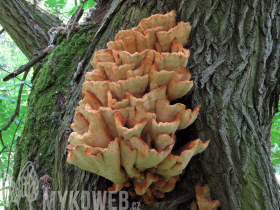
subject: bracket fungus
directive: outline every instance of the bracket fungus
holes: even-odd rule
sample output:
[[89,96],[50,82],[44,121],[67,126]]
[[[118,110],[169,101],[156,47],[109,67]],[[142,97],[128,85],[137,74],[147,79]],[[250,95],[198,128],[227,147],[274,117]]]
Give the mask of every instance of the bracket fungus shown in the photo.
[[191,210],[197,210],[197,205],[199,208],[199,210],[217,210],[219,206],[220,208],[221,202],[218,200],[213,201],[211,197],[210,190],[210,188],[208,184],[206,184],[203,186],[199,185],[201,184],[196,184],[195,187],[195,194],[197,201],[193,200],[192,204],[191,205]]
[[184,129],[194,122],[198,114],[200,106],[197,106],[194,110],[186,109],[185,105],[178,103],[170,106],[170,102],[182,97],[192,88],[191,73],[185,68],[190,54],[183,46],[187,44],[191,28],[190,23],[179,22],[176,26],[176,12],[172,11],[164,15],[157,14],[142,20],[135,29],[121,31],[116,36],[115,40],[108,43],[108,49],[95,52],[91,63],[96,69],[85,74],[85,81],[82,88],[83,98],[76,109],[75,120],[71,127],[75,131],[69,136],[68,155],[67,161],[83,169],[111,180],[114,184],[109,190],[116,191],[121,190],[124,186],[130,187],[128,191],[132,198],[137,198],[148,203],[153,202],[158,198],[163,198],[166,192],[172,191],[181,174],[193,156],[204,151],[209,144],[209,140],[204,143],[199,139],[186,143],[180,150],[173,152],[173,148],[176,143],[176,131]]

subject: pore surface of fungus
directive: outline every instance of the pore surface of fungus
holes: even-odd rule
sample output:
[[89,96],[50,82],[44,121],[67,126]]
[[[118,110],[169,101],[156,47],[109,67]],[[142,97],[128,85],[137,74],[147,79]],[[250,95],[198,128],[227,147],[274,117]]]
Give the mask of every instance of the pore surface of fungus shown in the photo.
[[194,110],[186,109],[185,105],[178,103],[170,106],[170,102],[183,97],[193,86],[193,81],[190,81],[191,75],[186,68],[190,52],[182,46],[187,44],[191,28],[190,23],[181,22],[176,25],[176,12],[172,11],[164,15],[157,14],[142,20],[135,29],[121,31],[116,35],[115,40],[108,43],[108,49],[95,52],[91,63],[95,69],[85,74],[85,81],[82,88],[83,98],[76,109],[75,120],[71,127],[75,131],[69,136],[68,155],[67,161],[83,169],[104,177],[112,181],[114,185],[108,190],[120,191],[124,186],[129,187],[129,193],[132,198],[137,198],[148,203],[153,202],[158,198],[163,198],[165,193],[173,190],[183,171],[193,156],[204,151],[208,145],[210,141],[203,142],[199,139],[189,142],[185,142],[183,147],[176,151],[172,150],[176,142],[176,132],[185,128],[192,124],[197,117],[200,106],[197,106]]

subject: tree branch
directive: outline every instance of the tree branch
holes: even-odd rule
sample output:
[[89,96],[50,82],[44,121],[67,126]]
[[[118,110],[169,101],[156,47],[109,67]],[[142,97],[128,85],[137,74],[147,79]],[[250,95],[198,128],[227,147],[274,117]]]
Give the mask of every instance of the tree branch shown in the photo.
[[54,4],[56,11],[57,17],[59,18],[58,12],[55,2],[52,3]]
[[[21,118],[19,123],[18,123],[15,131],[14,134],[10,149],[9,149],[8,153],[9,151],[8,160],[8,164],[6,168],[6,175],[5,177],[3,172],[3,178],[2,176],[3,180],[2,182],[3,188],[1,189],[5,189],[5,185],[6,183],[7,177],[9,170],[11,158],[12,149],[15,138],[17,131],[18,130],[22,120],[22,118]],[[2,152],[6,152],[5,151],[1,151],[0,155]],[[2,131],[1,132],[2,134]],[[3,197],[4,199],[4,196]]]
[[79,20],[81,17],[82,16],[84,3],[88,1],[86,0],[84,0],[81,4],[79,8],[78,7],[78,12],[76,14],[73,22],[69,31],[67,35],[67,42],[71,41],[70,40],[71,33],[72,33],[76,22],[79,21]]
[[5,33],[5,31],[4,27],[0,32],[0,36],[4,31]]
[[275,153],[276,152],[271,151],[273,154],[280,158],[280,156]]
[[[16,134],[18,130],[22,120],[22,118],[21,118],[19,123],[18,123],[15,131],[14,134],[13,138],[9,152],[8,159],[8,164],[6,169],[6,173],[7,175],[9,170],[11,158],[12,149]],[[6,179],[2,180],[4,181],[4,187],[5,185]]]
[[2,136],[2,131],[0,131],[0,137],[1,143],[3,146],[2,151],[1,149],[0,154],[2,154],[2,153],[7,147],[4,143]]
[[[0,140],[3,146],[2,151],[1,149],[0,154],[2,154],[2,153],[7,147],[4,142],[3,139],[2,135],[2,131],[3,131],[7,130],[16,117],[17,116],[19,115],[20,107],[21,97],[24,85],[25,84],[21,84],[18,96],[17,104],[16,109],[14,113],[11,117],[9,121],[6,125],[1,128],[0,133]],[[29,68],[25,73],[23,77],[23,80],[25,80],[28,74],[29,70]]]
[[[4,144],[2,137],[2,132],[3,130],[7,130],[8,128],[14,120],[17,115],[19,115],[20,105],[22,92],[23,90],[24,84],[21,84],[18,96],[17,104],[16,109],[14,113],[7,124],[1,128],[0,133],[0,138],[3,145],[3,147],[5,147]],[[29,68],[25,73],[23,77],[23,80],[25,80],[28,74],[29,70]]]
[[39,61],[43,59],[45,56],[46,58],[47,53],[41,53],[41,54],[34,58],[30,61],[27,64],[23,65],[16,70],[5,77],[4,76],[3,81],[7,81],[10,80],[10,79],[15,77],[23,72],[28,70]]
[[[6,72],[9,73],[11,72],[9,72],[3,68],[1,66],[0,69],[1,69]],[[25,85],[26,85],[30,88],[32,87],[23,81]],[[16,77],[13,78],[15,78],[21,81],[22,81],[20,78]],[[12,90],[12,89],[11,88],[11,90]]]

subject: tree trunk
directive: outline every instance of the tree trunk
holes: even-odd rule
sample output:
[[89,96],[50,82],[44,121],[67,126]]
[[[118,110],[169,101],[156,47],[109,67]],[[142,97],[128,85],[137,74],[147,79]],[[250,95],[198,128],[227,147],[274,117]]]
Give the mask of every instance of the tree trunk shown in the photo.
[[202,154],[202,166],[207,180],[213,193],[222,203],[221,209],[257,209],[262,210],[279,209],[279,187],[275,179],[274,170],[271,164],[270,155],[271,144],[270,135],[272,120],[277,111],[279,96],[279,61],[280,43],[279,30],[280,18],[279,14],[280,4],[276,1],[256,1],[209,1],[205,4],[201,1],[183,2],[178,10],[180,14],[180,19],[191,21],[193,28],[190,48],[194,50],[192,54],[193,58],[189,66],[194,76],[197,85],[192,96],[192,105],[201,104],[202,108],[199,117],[195,124],[200,138],[205,139],[211,139],[210,147]]
[[26,0],[0,0],[0,23],[4,29],[5,29],[21,50],[26,56],[30,60],[39,48],[43,48],[48,46],[49,37],[47,31],[52,27],[60,25],[61,21],[52,14],[40,3],[36,1]]
[[[113,39],[118,31],[135,27],[141,19],[156,13],[165,13],[175,9],[178,13],[178,21],[190,22],[193,27],[188,47],[191,51],[188,67],[196,84],[192,92],[181,100],[190,108],[201,105],[200,114],[194,125],[178,134],[178,138],[211,140],[209,147],[201,154],[192,159],[174,190],[149,209],[189,209],[191,201],[195,198],[194,183],[209,183],[213,199],[219,199],[222,203],[220,209],[225,210],[247,209],[273,210],[279,209],[280,203],[279,189],[270,159],[270,130],[273,118],[276,112],[279,92],[279,64],[280,42],[279,38],[280,14],[280,5],[276,0],[266,1],[261,0],[249,1],[225,1],[183,0],[174,2],[170,0],[152,1],[114,0],[111,5],[103,0],[102,4],[95,16],[97,23],[94,27],[85,27],[72,36],[68,44],[63,36],[57,40],[58,46],[50,52],[41,65],[36,68],[32,91],[29,98],[29,108],[23,133],[16,154],[14,178],[18,175],[20,169],[28,159],[34,163],[38,177],[48,174],[52,179],[51,191],[61,191],[106,190],[110,183],[102,178],[66,163],[67,140],[71,130],[69,126],[73,122],[74,112],[81,97],[81,88],[86,70],[91,72],[90,58],[93,52],[106,47],[106,43]],[[110,5],[110,9],[98,27],[98,19]],[[40,205],[44,199],[41,192],[34,205]],[[29,203],[21,203],[22,209],[26,208]],[[79,62],[82,67],[77,69]]]

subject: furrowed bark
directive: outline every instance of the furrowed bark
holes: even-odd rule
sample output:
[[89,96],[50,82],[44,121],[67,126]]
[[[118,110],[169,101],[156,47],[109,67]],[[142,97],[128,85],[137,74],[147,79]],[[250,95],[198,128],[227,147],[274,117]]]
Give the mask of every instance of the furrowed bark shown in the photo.
[[59,18],[50,12],[47,7],[46,7],[37,0],[21,0],[21,2],[28,11],[33,17],[41,28],[46,32],[52,27],[54,27],[58,26],[63,23],[62,22]]
[[279,15],[279,2],[275,1],[244,1],[238,4],[234,1],[215,1],[204,3],[200,1],[192,1],[181,4],[179,10],[181,19],[190,21],[193,25],[192,36],[190,46],[193,57],[189,65],[190,69],[194,76],[196,84],[192,99],[193,106],[200,103],[202,108],[199,116],[195,123],[200,139],[211,139],[210,147],[202,154],[202,162],[203,170],[213,192],[222,203],[221,209],[279,209],[279,186],[276,181],[270,158],[270,151],[271,147],[270,134],[272,120],[277,110],[279,97],[279,57],[280,47],[279,26],[280,22]]
[[[200,104],[201,108],[199,116],[194,125],[178,134],[178,139],[193,140],[200,137],[203,141],[211,140],[209,147],[201,154],[193,158],[173,191],[157,202],[155,206],[146,207],[150,209],[189,209],[189,205],[194,198],[194,183],[209,183],[213,199],[219,199],[222,203],[220,210],[259,209],[277,210],[280,206],[279,187],[276,181],[273,168],[270,159],[270,132],[272,120],[276,112],[279,92],[279,53],[280,49],[279,32],[280,20],[279,13],[280,9],[277,1],[267,1],[261,0],[234,2],[224,0],[218,1],[189,0],[173,1],[169,0],[153,1],[114,0],[98,29],[93,27],[89,31],[94,34],[93,38],[80,39],[87,30],[83,29],[71,38],[69,43],[65,45],[66,37],[61,38],[62,43],[49,54],[42,65],[43,70],[38,73],[33,83],[33,90],[30,96],[28,116],[21,140],[22,148],[18,147],[15,171],[15,178],[20,168],[28,160],[35,162],[37,172],[39,177],[47,174],[52,177],[52,190],[57,191],[107,190],[110,183],[101,177],[91,174],[66,163],[67,140],[71,131],[69,127],[73,120],[75,110],[81,97],[81,85],[83,81],[83,74],[73,81],[78,63],[83,60],[86,65],[82,72],[91,71],[90,58],[84,53],[106,48],[106,43],[112,40],[118,31],[135,27],[141,19],[157,13],[164,14],[173,9],[178,12],[177,21],[189,21],[193,27],[189,45],[185,47],[191,50],[188,68],[192,72],[195,87],[192,93],[181,100],[191,109]],[[70,57],[71,49],[80,52],[82,43],[86,43],[87,49]],[[61,62],[71,66],[60,70]],[[37,199],[37,206],[42,202],[42,196]],[[65,79],[55,79],[59,76],[67,75]],[[67,53],[61,53],[62,49],[67,49]],[[146,208],[144,203],[141,208]]]
[[61,21],[53,15],[42,5],[38,2],[33,3],[29,0],[28,1],[22,0],[23,1],[15,0],[1,0],[0,5],[0,23],[7,32],[10,35],[17,45],[26,56],[30,60],[36,53],[36,48],[47,47],[49,38],[47,33],[50,28],[61,24]]

